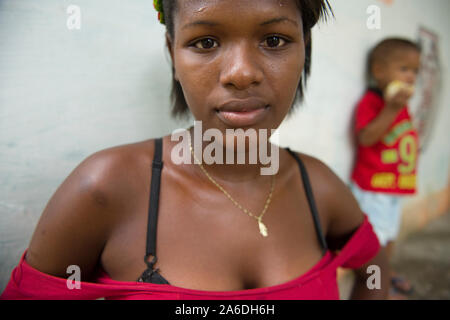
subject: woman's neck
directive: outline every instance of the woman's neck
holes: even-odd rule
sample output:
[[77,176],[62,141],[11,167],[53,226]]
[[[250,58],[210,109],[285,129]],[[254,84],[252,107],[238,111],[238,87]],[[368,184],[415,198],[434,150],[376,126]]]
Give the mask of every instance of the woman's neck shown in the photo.
[[[256,139],[256,141],[251,139],[239,139],[235,136],[226,135],[211,141],[203,141],[203,131],[199,137],[200,132],[189,127],[190,141],[189,149],[191,153],[191,163],[200,166],[199,161],[204,169],[214,179],[219,183],[222,182],[255,182],[267,179],[264,177],[270,170],[273,175],[278,171],[279,163],[279,150],[277,146],[273,145],[266,139]],[[266,155],[270,152],[270,156]]]

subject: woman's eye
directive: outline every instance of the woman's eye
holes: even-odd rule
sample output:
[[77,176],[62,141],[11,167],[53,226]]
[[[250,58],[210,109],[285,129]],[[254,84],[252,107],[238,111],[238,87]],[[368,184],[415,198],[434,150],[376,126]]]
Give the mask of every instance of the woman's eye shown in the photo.
[[[205,38],[193,43],[193,46],[199,49],[205,50],[212,49],[216,47],[218,47],[218,45],[217,41],[211,38]],[[281,47],[285,45],[288,41],[278,36],[271,36],[267,38],[266,38],[264,42],[265,43],[267,47],[274,48]]]
[[[263,41],[267,44],[267,46],[271,48],[282,47],[287,41],[284,39],[278,36],[271,36],[265,39],[267,40]],[[281,43],[281,47],[280,45]]]
[[205,38],[198,41],[193,44],[196,48],[201,49],[211,49],[218,46],[215,46],[216,42],[217,43],[214,39],[209,38]]

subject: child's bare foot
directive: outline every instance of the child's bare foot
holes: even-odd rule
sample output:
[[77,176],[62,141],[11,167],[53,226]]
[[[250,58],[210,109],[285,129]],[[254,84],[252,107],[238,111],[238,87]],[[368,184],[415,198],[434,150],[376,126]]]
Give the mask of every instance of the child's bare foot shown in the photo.
[[413,289],[413,288],[410,282],[404,277],[392,272],[391,275],[391,287],[397,291],[399,293],[407,295],[412,293]]
[[394,287],[390,288],[387,299],[390,300],[408,300],[408,297],[395,289],[396,288],[392,288]]

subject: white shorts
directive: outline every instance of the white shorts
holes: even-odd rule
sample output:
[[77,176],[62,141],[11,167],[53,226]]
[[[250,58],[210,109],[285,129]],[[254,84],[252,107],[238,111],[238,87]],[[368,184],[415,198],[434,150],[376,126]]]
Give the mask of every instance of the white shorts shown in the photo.
[[362,189],[353,182],[350,183],[350,188],[358,202],[361,209],[367,216],[374,229],[374,231],[378,237],[381,246],[386,246],[388,242],[396,239],[399,232],[401,220],[401,201],[402,196],[393,195],[384,193],[367,191]]

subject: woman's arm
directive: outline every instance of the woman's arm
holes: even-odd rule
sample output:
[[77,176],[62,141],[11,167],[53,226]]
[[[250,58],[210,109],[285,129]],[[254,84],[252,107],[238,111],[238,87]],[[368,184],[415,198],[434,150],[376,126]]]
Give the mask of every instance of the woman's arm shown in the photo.
[[106,150],[94,154],[83,161],[63,182],[51,198],[44,210],[33,235],[27,251],[26,260],[30,266],[44,273],[58,277],[65,278],[69,276],[66,272],[69,265],[76,265],[81,268],[81,281],[89,281],[98,261],[108,236],[109,231],[114,221],[115,212],[118,207],[113,196],[118,194],[118,187],[111,183],[117,163],[113,152]]
[[[351,294],[350,299],[355,300],[362,300],[375,299],[379,300],[387,298],[390,283],[389,282],[389,266],[387,256],[384,248],[382,246],[377,255],[371,260],[358,269],[354,269],[355,276],[355,280]],[[375,278],[379,276],[379,280]],[[375,287],[379,284],[379,288]]]
[[[304,155],[305,163],[310,173],[312,185],[318,209],[326,234],[326,238],[330,249],[336,251],[340,250],[347,242],[362,223],[364,219],[364,215],[350,190],[325,164],[318,160]],[[356,279],[352,293],[352,299],[383,299],[387,297],[389,282],[388,276],[389,272],[387,258],[384,250],[380,249],[377,255],[365,264],[355,270]],[[373,273],[368,273],[366,268],[371,265],[375,265],[379,267],[381,282],[380,280],[381,288],[370,290],[367,286],[367,281]]]

